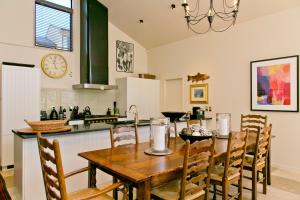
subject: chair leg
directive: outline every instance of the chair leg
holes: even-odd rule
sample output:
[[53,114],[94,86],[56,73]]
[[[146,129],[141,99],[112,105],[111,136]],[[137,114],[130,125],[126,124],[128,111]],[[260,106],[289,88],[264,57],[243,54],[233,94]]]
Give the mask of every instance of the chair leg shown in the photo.
[[268,177],[268,173],[267,172],[268,170],[266,165],[263,169],[263,194],[266,194],[267,192],[267,182],[268,178],[267,180]]
[[128,185],[129,191],[129,200],[133,200],[133,188],[132,184],[130,184]]
[[238,185],[239,183],[238,190],[239,195],[238,199],[241,200],[243,199],[243,184],[242,177],[241,175]]
[[252,174],[252,200],[256,200],[257,198],[257,170],[255,169],[253,169]]
[[224,182],[223,180],[222,189],[222,200],[228,200],[228,192],[229,188],[228,183],[227,181]]
[[267,168],[267,184],[270,185],[271,185],[271,150],[270,152],[271,148],[271,140],[270,138],[269,143],[270,141],[268,154],[267,159],[267,164],[266,162]]
[[[115,189],[113,191],[113,198],[114,200],[118,200],[118,191],[119,190]],[[113,177],[113,183],[117,183],[117,178]]]
[[216,200],[216,193],[217,193],[216,189],[216,185],[214,183],[213,188],[213,200]]

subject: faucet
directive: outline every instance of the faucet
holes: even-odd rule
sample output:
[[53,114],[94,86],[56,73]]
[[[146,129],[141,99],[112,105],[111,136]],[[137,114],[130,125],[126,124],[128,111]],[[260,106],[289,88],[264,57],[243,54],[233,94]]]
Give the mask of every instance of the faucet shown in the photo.
[[138,115],[137,106],[135,105],[131,105],[129,108],[129,112],[135,115],[134,116],[135,125],[138,125],[139,121],[138,119]]

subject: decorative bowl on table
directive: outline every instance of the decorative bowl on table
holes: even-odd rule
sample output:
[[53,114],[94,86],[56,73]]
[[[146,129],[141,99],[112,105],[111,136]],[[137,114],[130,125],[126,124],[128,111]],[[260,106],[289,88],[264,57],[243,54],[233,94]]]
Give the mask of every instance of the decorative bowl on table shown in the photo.
[[66,122],[66,120],[56,120],[40,121],[33,121],[23,120],[35,131],[47,131],[60,129],[64,127]]
[[186,112],[162,112],[162,114],[166,117],[170,118],[170,122],[178,121],[182,116],[186,114]]
[[179,135],[184,141],[189,140],[191,144],[195,142],[195,141],[199,141],[207,139],[212,138],[213,134],[212,132],[200,127],[198,130],[187,128],[182,129],[182,130],[179,134]]

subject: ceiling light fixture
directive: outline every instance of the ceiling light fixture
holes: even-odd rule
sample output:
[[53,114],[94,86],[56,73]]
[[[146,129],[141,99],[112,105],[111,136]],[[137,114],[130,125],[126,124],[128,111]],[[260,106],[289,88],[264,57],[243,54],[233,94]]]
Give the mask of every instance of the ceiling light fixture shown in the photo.
[[[235,24],[237,16],[239,10],[240,0],[223,0],[222,5],[218,6],[223,8],[219,10],[216,9],[213,0],[209,0],[210,2],[208,11],[205,13],[200,13],[200,0],[196,0],[196,4],[194,9],[190,10],[187,0],[183,0],[182,6],[184,7],[186,21],[189,29],[198,34],[204,34],[211,30],[215,32],[221,32],[225,31]],[[208,28],[203,29],[203,26],[199,26],[202,24],[207,24]],[[222,26],[219,24],[223,24]]]

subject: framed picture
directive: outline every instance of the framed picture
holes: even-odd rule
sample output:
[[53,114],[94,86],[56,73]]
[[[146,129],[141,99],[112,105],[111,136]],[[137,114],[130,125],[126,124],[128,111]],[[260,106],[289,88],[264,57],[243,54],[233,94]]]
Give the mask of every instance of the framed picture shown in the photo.
[[116,71],[121,72],[133,73],[134,71],[134,44],[121,41],[117,40],[116,43]]
[[193,104],[208,104],[208,84],[193,84],[195,85],[190,85],[190,103]]
[[251,63],[251,111],[277,111],[294,112],[298,112],[299,110],[298,100],[299,96],[298,91],[298,74],[299,56],[291,56],[287,57],[284,57],[265,60],[253,61]]

